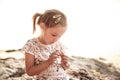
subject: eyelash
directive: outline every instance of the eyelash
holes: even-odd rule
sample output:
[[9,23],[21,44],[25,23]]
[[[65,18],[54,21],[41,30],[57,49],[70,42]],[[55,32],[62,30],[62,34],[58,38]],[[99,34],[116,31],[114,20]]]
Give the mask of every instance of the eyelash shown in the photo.
[[52,34],[54,35],[51,36],[58,36],[56,35]]

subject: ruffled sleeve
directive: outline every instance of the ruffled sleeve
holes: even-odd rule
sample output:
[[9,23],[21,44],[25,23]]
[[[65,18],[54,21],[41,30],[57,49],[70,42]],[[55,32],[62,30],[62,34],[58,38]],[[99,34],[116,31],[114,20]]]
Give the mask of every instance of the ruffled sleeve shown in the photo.
[[35,42],[31,39],[32,40],[28,40],[25,45],[24,45],[22,50],[25,52],[29,53],[33,55],[34,55],[35,48],[34,45],[35,47]]

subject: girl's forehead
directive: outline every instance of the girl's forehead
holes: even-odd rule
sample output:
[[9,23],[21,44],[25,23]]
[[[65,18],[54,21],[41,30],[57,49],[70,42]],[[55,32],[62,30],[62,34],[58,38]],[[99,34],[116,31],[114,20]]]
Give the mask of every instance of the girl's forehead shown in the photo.
[[54,32],[55,31],[65,31],[66,29],[67,28],[59,25],[56,25],[56,26],[48,28],[49,30]]

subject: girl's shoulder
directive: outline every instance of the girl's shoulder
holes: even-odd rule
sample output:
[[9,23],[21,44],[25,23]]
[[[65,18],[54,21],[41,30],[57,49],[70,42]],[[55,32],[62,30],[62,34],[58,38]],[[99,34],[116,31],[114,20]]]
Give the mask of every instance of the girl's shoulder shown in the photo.
[[36,50],[37,45],[38,46],[37,40],[35,38],[31,38],[30,40],[29,38],[23,47],[22,50],[28,53],[33,54]]
[[23,51],[25,49],[31,48],[38,44],[35,38],[30,38],[32,39],[28,39],[24,45],[23,47]]
[[31,38],[27,40],[26,44],[33,44],[33,45],[37,44],[37,42],[36,38]]

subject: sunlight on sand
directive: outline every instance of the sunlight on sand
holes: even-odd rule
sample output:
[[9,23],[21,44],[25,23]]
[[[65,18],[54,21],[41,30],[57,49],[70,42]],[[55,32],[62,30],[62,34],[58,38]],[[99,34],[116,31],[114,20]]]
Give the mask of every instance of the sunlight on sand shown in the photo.
[[14,52],[8,52],[10,53],[4,52],[0,52],[0,58],[9,58],[10,57],[18,59],[24,58],[24,54],[22,52],[16,51]]

